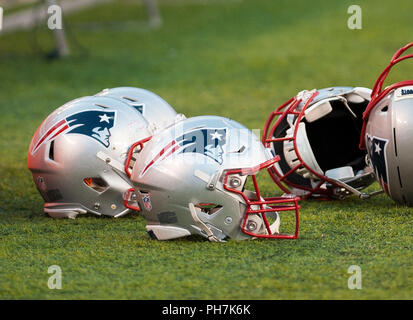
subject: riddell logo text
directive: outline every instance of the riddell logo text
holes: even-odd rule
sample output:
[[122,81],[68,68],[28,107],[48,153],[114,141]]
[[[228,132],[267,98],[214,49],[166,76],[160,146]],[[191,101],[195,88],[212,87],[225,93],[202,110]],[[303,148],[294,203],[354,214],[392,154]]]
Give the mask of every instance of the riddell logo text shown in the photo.
[[402,89],[401,91],[401,95],[408,95],[413,94],[413,89]]

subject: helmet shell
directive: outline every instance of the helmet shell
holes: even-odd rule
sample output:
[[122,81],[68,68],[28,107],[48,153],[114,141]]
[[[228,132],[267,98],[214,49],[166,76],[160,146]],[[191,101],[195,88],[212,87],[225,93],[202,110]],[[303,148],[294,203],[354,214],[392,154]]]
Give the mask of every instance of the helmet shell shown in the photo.
[[413,102],[413,80],[400,81],[383,88],[385,81],[393,67],[403,61],[413,58],[413,54],[404,54],[408,49],[413,47],[413,41],[397,50],[388,64],[379,75],[373,87],[370,102],[363,115],[363,123],[360,140],[360,149],[368,149],[370,164],[376,175],[378,181],[389,196],[395,201],[413,207],[413,185],[412,180],[413,176],[412,165],[413,156],[411,152],[411,142],[413,135],[413,114],[412,110]]
[[359,150],[358,146],[362,124],[362,115],[370,100],[371,89],[362,87],[332,87],[308,91],[304,90],[271,113],[264,127],[263,142],[265,146],[271,148],[281,159],[273,168],[269,168],[269,172],[276,184],[287,193],[297,194],[306,198],[311,197],[335,199],[341,199],[354,193],[361,196],[360,190],[364,189],[374,181],[374,176],[365,161],[366,151]]
[[175,110],[162,98],[149,90],[133,87],[118,87],[105,89],[97,94],[97,96],[107,96],[119,99],[128,104],[140,112],[144,118],[148,121],[151,126],[152,130],[160,130],[172,124],[176,121],[185,117],[181,114],[177,114]]
[[413,161],[413,154],[411,151],[411,143],[413,135],[413,86],[404,86],[391,91],[379,101],[371,111],[366,126],[365,142],[369,154],[370,164],[375,173],[377,179],[386,193],[396,202],[410,206],[413,206],[413,170],[411,170]]
[[[156,234],[156,239],[165,240],[195,234],[210,237],[205,231],[205,225],[216,239],[222,240],[227,237],[239,240],[252,238],[239,228],[245,216],[247,204],[241,195],[227,191],[224,187],[226,171],[235,168],[253,168],[273,158],[273,156],[249,129],[235,121],[226,118],[215,116],[202,116],[187,119],[176,124],[155,135],[144,147],[133,169],[131,180],[133,181],[143,215],[147,221],[147,229],[151,235]],[[239,191],[244,186],[247,175],[235,177]],[[194,210],[190,211],[193,204]],[[207,205],[210,209],[206,210]]]
[[28,167],[32,173],[34,182],[45,202],[45,212],[57,217],[74,217],[79,213],[91,212],[98,215],[121,216],[131,211],[124,206],[123,196],[124,192],[131,188],[131,184],[124,171],[123,165],[129,148],[134,141],[150,136],[147,122],[138,111],[121,101],[110,97],[102,97],[86,96],[69,102],[57,109],[44,120],[35,133],[30,144],[28,154]]

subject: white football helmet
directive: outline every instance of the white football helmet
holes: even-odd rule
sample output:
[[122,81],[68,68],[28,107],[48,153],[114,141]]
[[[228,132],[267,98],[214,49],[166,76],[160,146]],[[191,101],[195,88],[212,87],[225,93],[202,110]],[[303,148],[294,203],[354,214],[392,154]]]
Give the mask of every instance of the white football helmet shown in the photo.
[[369,161],[378,181],[388,196],[398,203],[413,206],[413,155],[412,151],[413,131],[413,80],[408,80],[395,83],[383,89],[384,82],[393,66],[406,59],[413,58],[413,54],[401,56],[408,48],[413,47],[413,42],[397,50],[389,64],[379,76],[373,88],[370,102],[363,116],[364,122],[360,145],[363,150],[367,148],[369,156]]
[[115,87],[117,88],[105,89],[97,94],[97,96],[108,96],[120,99],[140,112],[149,123],[151,127],[152,131],[161,130],[170,125],[185,118],[184,114],[177,114],[175,110],[163,99],[159,96],[152,92],[141,88],[129,87]]
[[362,115],[370,99],[371,89],[359,87],[333,87],[324,89],[308,91],[303,91],[272,112],[266,122],[262,140],[265,146],[270,148],[282,159],[274,166],[270,167],[268,171],[276,184],[287,193],[299,195],[305,198],[311,197],[335,199],[341,199],[354,193],[363,199],[370,196],[360,191],[374,182],[374,175],[365,160],[366,152],[358,148],[362,122]]
[[119,217],[138,209],[131,183],[125,171],[125,163],[130,146],[134,141],[150,137],[152,133],[148,128],[149,124],[136,109],[121,101],[110,97],[89,96],[73,100],[58,108],[45,119],[34,134],[28,152],[28,167],[31,171],[37,188],[45,202],[44,211],[52,217],[61,218],[67,217],[74,218],[79,214],[89,213]]
[[[260,189],[257,177],[259,172],[274,165],[280,158],[273,156],[270,150],[266,149],[255,135],[248,129],[237,122],[226,118],[215,116],[201,116],[184,120],[156,134],[144,146],[133,168],[131,177],[142,214],[146,220],[146,228],[150,236],[159,240],[165,240],[187,236],[194,234],[203,236],[212,241],[223,241],[226,237],[238,240],[256,238],[298,238],[298,197],[276,197],[264,198]],[[293,234],[283,234],[279,232],[280,218],[277,213],[294,212],[295,218],[290,226],[295,226]]]

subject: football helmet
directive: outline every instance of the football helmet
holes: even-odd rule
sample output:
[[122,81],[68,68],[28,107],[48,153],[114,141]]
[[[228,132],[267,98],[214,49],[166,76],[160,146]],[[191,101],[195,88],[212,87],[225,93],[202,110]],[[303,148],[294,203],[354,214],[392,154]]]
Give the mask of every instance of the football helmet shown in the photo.
[[333,87],[317,90],[303,91],[283,104],[270,114],[265,125],[262,140],[265,146],[271,148],[275,154],[280,156],[280,161],[267,169],[273,180],[284,192],[298,195],[304,198],[312,197],[326,199],[341,199],[351,194],[356,194],[363,198],[370,196],[360,191],[375,181],[374,175],[365,160],[366,152],[358,148],[362,122],[362,115],[370,99],[370,89],[359,87]]
[[383,89],[383,84],[392,68],[400,62],[413,57],[413,54],[403,55],[406,50],[413,46],[413,42],[397,50],[389,64],[380,74],[373,88],[370,102],[363,116],[364,121],[360,144],[362,150],[367,148],[369,156],[369,162],[375,173],[377,179],[385,192],[395,201],[413,207],[413,155],[412,151],[413,131],[413,80],[408,80],[395,83]]
[[[160,240],[172,239],[196,234],[207,238],[211,241],[222,241],[226,238],[241,240],[251,238],[298,238],[299,212],[298,197],[274,197],[264,198],[257,177],[258,173],[264,169],[272,166],[280,159],[272,154],[251,131],[237,122],[226,118],[215,116],[200,116],[181,121],[153,136],[144,146],[139,156],[139,160],[133,167],[131,179],[135,187],[136,195],[141,208],[141,212],[146,220],[146,229],[151,237]],[[295,217],[291,216],[290,227],[295,229],[291,234],[283,234],[279,232],[280,218],[278,213],[293,212]]]
[[135,200],[132,185],[125,172],[125,162],[131,144],[138,139],[143,139],[152,135],[148,123],[136,109],[121,101],[110,97],[87,96],[73,100],[58,108],[45,119],[35,133],[31,141],[28,152],[28,167],[32,173],[34,182],[45,202],[44,209],[45,213],[56,218],[74,218],[79,214],[89,213],[119,217],[139,208]]
[[182,114],[177,114],[175,110],[163,99],[159,96],[152,92],[141,88],[129,87],[115,87],[117,88],[105,89],[97,94],[97,96],[108,96],[120,99],[139,111],[150,124],[152,131],[160,130],[186,117]]

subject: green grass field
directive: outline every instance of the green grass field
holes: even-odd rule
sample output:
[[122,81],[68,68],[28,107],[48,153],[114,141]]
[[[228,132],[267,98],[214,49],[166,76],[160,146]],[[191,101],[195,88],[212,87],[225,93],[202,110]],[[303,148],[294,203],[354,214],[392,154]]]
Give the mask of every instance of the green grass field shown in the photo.
[[[55,108],[76,97],[93,94],[106,87],[135,86],[149,89],[163,97],[178,111],[190,116],[212,114],[230,117],[253,129],[262,128],[270,111],[301,90],[341,85],[370,87],[395,50],[413,40],[413,1],[357,1],[363,10],[363,30],[347,29],[348,7],[354,1],[258,0],[220,1],[170,0],[160,4],[165,26],[158,30],[152,30],[144,25],[144,7],[131,1],[103,5],[68,17],[73,57],[62,61],[47,61],[40,56],[38,48],[52,48],[51,34],[44,28],[38,30],[35,38],[33,32],[20,32],[0,37],[0,299],[413,299],[413,210],[395,204],[384,195],[365,201],[353,197],[340,202],[302,202],[300,239],[280,241],[259,240],[218,244],[196,237],[166,242],[153,241],[146,235],[143,218],[133,215],[118,219],[83,215],[75,220],[54,220],[42,214],[43,202],[34,185],[26,165],[28,144],[37,126]],[[62,290],[50,290],[47,285],[49,265],[60,265],[63,273]],[[347,269],[352,265],[360,265],[362,272],[362,290],[349,290]],[[390,80],[412,79],[413,65],[407,61],[395,70]],[[274,184],[266,183],[265,193],[280,193]],[[87,52],[76,45],[72,34]],[[121,23],[134,20],[139,23]]]

